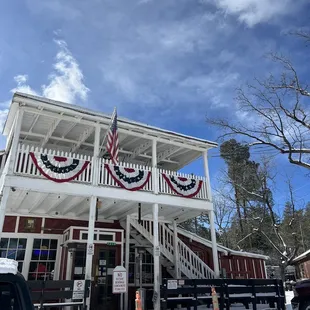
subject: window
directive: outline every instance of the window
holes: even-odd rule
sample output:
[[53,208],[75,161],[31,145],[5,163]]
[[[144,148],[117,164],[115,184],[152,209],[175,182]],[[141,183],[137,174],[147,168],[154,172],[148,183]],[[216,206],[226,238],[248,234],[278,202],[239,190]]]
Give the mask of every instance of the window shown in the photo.
[[13,259],[17,261],[18,263],[18,268],[19,272],[22,272],[22,269],[25,256],[25,252],[27,243],[27,239],[23,238],[2,238],[0,242],[0,257],[5,258]]
[[[137,251],[138,250],[133,247],[135,245],[133,244],[130,245],[129,264],[129,283],[134,283],[139,286],[140,276],[140,266],[139,255]],[[143,254],[142,261],[142,284],[151,284],[153,283],[154,275],[154,262],[152,254],[146,250]]]
[[51,278],[51,272],[54,271],[57,252],[57,248],[58,240],[54,239],[34,239],[33,247],[30,265],[29,270],[28,280],[49,279]]

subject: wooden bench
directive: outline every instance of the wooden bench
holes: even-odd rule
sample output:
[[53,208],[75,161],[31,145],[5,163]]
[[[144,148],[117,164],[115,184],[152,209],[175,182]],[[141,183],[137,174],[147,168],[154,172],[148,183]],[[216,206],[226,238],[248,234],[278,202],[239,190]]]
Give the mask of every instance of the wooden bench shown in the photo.
[[[215,288],[218,298],[220,310],[229,310],[231,304],[238,303],[242,303],[249,310],[249,304],[252,304],[253,310],[257,310],[257,304],[263,303],[268,304],[271,309],[276,305],[277,310],[285,310],[285,297],[283,284],[281,280],[273,279],[182,279],[178,280],[164,279],[161,288],[161,306],[163,310],[177,308],[179,304],[184,308],[191,309],[192,307],[196,310],[199,305],[207,305],[209,308],[212,304],[211,287]],[[177,280],[177,288],[175,285]]]

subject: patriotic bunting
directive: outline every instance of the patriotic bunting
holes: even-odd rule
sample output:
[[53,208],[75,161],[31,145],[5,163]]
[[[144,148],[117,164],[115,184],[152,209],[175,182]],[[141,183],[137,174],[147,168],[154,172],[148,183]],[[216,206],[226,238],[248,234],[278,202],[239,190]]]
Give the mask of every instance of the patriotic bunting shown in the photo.
[[167,183],[169,187],[170,188],[177,194],[183,197],[191,198],[195,196],[200,192],[202,185],[203,181],[201,180],[197,180],[188,178],[169,175],[162,173],[163,177]]
[[42,175],[48,179],[58,183],[67,182],[71,181],[78,177],[85,169],[89,163],[89,161],[84,161],[82,160],[45,154],[37,154],[33,152],[30,152],[30,155],[35,165]]
[[150,171],[145,171],[137,169],[131,168],[125,168],[120,166],[112,165],[105,164],[105,167],[109,174],[116,182],[119,186],[125,189],[132,191],[143,189],[150,179],[151,173]]

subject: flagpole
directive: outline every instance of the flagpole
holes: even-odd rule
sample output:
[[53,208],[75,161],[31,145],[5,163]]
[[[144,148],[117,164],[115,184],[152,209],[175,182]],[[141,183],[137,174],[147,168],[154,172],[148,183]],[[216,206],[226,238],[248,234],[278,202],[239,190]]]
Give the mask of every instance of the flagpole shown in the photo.
[[[117,109],[115,106],[114,108],[110,122],[107,130],[106,131],[105,135],[100,147],[100,153],[99,155],[101,155],[103,144],[104,146],[105,141],[109,131],[109,129],[113,122],[113,120],[116,114]],[[98,156],[100,157],[102,156]]]

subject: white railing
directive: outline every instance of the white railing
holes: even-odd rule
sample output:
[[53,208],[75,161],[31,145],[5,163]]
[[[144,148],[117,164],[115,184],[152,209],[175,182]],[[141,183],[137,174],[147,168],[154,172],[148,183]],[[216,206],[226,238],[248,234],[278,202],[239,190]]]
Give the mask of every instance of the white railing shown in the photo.
[[[204,279],[211,278],[215,278],[215,274],[213,270],[203,261],[183,242],[178,238],[178,245],[179,267],[181,272],[187,277],[191,279],[198,278]],[[173,245],[174,236],[173,232],[164,223],[159,223],[159,240],[161,253],[168,259],[174,264],[174,243]],[[131,225],[140,233],[151,243],[153,244],[153,221],[149,220],[143,220],[140,225],[137,219],[131,218]]]
[[15,170],[14,170],[16,174],[20,174],[29,176],[33,176],[42,178],[44,177],[36,166],[31,157],[30,153],[41,154],[55,156],[77,159],[83,161],[89,161],[89,163],[82,173],[79,175],[77,177],[73,182],[90,183],[92,179],[91,166],[92,159],[90,156],[82,155],[60,151],[50,150],[45,149],[31,146],[19,145],[18,152],[18,156],[16,161]]
[[[18,148],[18,155],[14,171],[16,174],[37,177],[43,177],[35,165],[29,153],[41,154],[64,157],[81,160],[82,161],[89,161],[88,167],[72,182],[92,183],[92,167],[93,157],[79,154],[40,148],[22,144],[20,144]],[[182,177],[180,178],[194,179],[198,182],[203,182],[200,191],[195,195],[194,199],[208,200],[207,181],[204,177],[200,177],[191,175],[178,173],[173,171],[168,171],[160,169],[152,169],[151,167],[122,162],[118,164],[120,167],[144,171],[146,173],[152,173],[157,172],[158,184],[158,190],[159,194],[178,196],[178,194],[172,190],[162,175],[164,174],[168,176]],[[98,168],[99,172],[98,179],[98,184],[101,186],[120,187],[119,185],[105,167],[105,164],[112,165],[111,161],[104,159],[100,159],[98,163]],[[149,192],[153,192],[153,179],[151,175],[148,181],[141,190]],[[0,163],[0,171],[3,167],[5,162],[4,153],[3,159]]]
[[[113,165],[112,161],[104,159],[101,159],[99,162],[99,185],[109,186],[114,187],[119,187],[119,185],[118,184],[105,167],[106,164],[110,166],[112,169]],[[145,173],[151,172],[152,171],[151,167],[143,166],[130,163],[121,162],[117,165],[123,168],[127,168],[131,169],[140,170],[144,172]],[[141,190],[146,191],[153,191],[152,181],[152,177],[150,177],[148,181],[145,185]]]
[[165,194],[178,196],[178,194],[173,191],[169,186],[163,176],[163,174],[167,175],[168,176],[172,176],[184,178],[189,179],[194,179],[197,181],[202,181],[202,185],[201,189],[194,198],[206,200],[208,199],[207,185],[207,181],[205,177],[195,176],[187,174],[180,173],[172,171],[162,170],[164,169],[158,169],[159,181],[159,192]]

